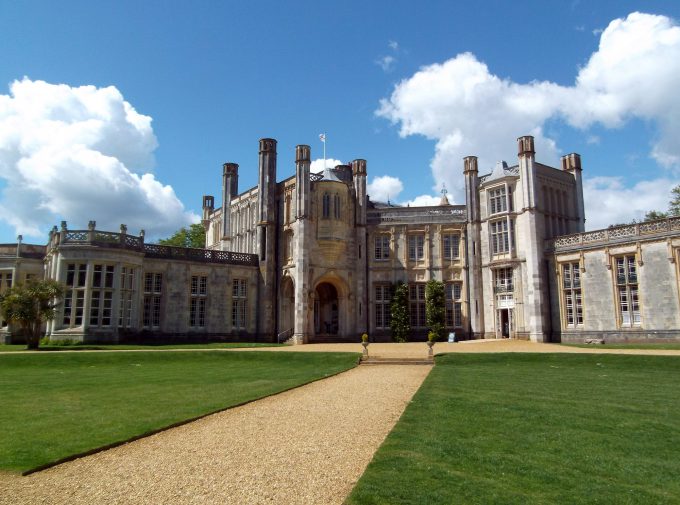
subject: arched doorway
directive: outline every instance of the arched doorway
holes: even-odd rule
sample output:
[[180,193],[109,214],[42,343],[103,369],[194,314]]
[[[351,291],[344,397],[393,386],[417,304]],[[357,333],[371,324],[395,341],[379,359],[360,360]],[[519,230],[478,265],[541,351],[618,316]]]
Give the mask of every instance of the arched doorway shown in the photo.
[[317,287],[315,291],[316,296],[314,303],[314,325],[315,335],[338,335],[339,331],[339,304],[338,293],[334,285],[328,282],[322,282]]
[[289,332],[291,336],[294,329],[295,307],[294,283],[290,276],[284,276],[280,284],[279,311],[279,333]]

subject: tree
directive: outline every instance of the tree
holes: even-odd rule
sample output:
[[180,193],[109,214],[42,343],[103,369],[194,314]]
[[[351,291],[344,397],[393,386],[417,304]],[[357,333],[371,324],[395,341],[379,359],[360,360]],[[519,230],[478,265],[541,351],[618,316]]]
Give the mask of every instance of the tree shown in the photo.
[[19,325],[26,340],[27,349],[38,349],[40,338],[42,334],[42,323],[55,318],[57,308],[64,294],[64,286],[54,280],[42,280],[40,281],[30,281],[25,285],[20,284],[11,288],[0,296],[0,311],[4,319],[9,323],[15,323]]
[[390,307],[391,317],[390,326],[393,340],[397,342],[405,342],[411,332],[408,305],[408,286],[402,282],[398,282],[394,290]]
[[676,186],[672,188],[671,193],[672,198],[669,202],[669,204],[667,212],[662,212],[654,210],[647,212],[645,216],[645,221],[648,221],[660,219],[665,219],[669,217],[675,217],[680,216],[680,185],[676,185]]
[[197,223],[189,226],[189,228],[183,227],[168,238],[159,240],[159,244],[164,245],[180,247],[197,248],[205,248],[205,230],[202,224]]
[[444,334],[445,310],[445,287],[442,281],[433,280],[428,281],[425,288],[426,310],[426,323],[431,332],[436,334],[439,339],[443,338]]

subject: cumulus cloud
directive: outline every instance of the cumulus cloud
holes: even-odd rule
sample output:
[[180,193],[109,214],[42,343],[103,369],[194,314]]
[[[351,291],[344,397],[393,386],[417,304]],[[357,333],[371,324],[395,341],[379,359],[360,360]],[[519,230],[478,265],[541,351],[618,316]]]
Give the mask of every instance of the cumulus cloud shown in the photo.
[[445,62],[427,66],[397,84],[390,97],[382,100],[376,114],[399,126],[400,136],[421,135],[436,141],[435,151],[431,166],[434,179],[433,191],[444,182],[458,202],[463,197],[462,158],[467,155],[479,155],[480,171],[490,170],[496,160],[515,155],[514,138],[527,134],[535,136],[537,156],[540,161],[557,164],[558,148],[555,141],[545,131],[548,120],[559,119],[576,128],[585,130],[596,124],[608,128],[618,128],[634,117],[654,124],[657,133],[649,154],[659,164],[669,169],[680,171],[680,93],[680,28],[668,17],[633,12],[627,18],[613,20],[601,34],[599,46],[576,76],[573,86],[564,86],[548,81],[518,83],[497,76],[471,53],[463,53]]
[[44,237],[48,229],[59,220],[68,220],[72,226],[81,226],[93,218],[101,229],[115,229],[123,222],[132,230],[144,228],[151,236],[165,234],[196,220],[197,216],[187,212],[170,186],[161,184],[149,171],[154,163],[153,152],[157,146],[150,117],[140,114],[127,102],[115,87],[97,88],[93,86],[72,87],[64,84],[57,85],[25,79],[11,83],[9,95],[0,95],[0,176],[5,184],[0,197],[0,217],[20,233],[34,237]]
[[[310,166],[310,172],[315,173],[322,172],[324,169],[324,159],[322,158],[311,161]],[[329,168],[333,168],[338,165],[343,165],[344,163],[342,161],[330,158],[325,160],[325,166]]]
[[647,181],[642,181],[629,188],[625,186],[621,177],[593,177],[584,181],[584,197],[586,208],[586,228],[590,230],[604,228],[612,224],[620,224],[643,219],[646,213],[651,210],[664,211],[668,208],[668,203],[671,199],[671,188],[680,184],[680,180],[663,178]]
[[372,201],[380,201],[385,202],[389,200],[393,202],[397,200],[399,195],[403,189],[403,182],[398,178],[390,176],[379,176],[373,178],[371,182],[367,184],[367,192]]
[[396,61],[395,57],[390,55],[386,55],[376,60],[376,64],[380,66],[384,72],[388,72],[392,70]]
[[401,205],[406,205],[414,207],[429,206],[438,206],[441,200],[441,196],[423,195],[419,195],[413,199],[406,201]]

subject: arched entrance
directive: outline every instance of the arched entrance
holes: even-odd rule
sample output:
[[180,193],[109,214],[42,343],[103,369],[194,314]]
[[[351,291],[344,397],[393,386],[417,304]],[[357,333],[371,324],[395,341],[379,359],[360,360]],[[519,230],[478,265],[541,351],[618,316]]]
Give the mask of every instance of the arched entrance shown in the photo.
[[289,332],[291,335],[294,329],[295,307],[294,283],[290,276],[284,276],[280,285],[279,310],[279,333]]
[[338,292],[334,285],[328,282],[322,282],[317,287],[315,291],[314,310],[314,331],[317,336],[324,335],[338,335],[339,331],[339,303]]

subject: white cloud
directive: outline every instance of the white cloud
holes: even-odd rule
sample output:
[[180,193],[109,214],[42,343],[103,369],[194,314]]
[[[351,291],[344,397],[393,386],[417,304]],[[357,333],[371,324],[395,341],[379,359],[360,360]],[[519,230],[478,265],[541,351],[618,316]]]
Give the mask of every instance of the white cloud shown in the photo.
[[630,188],[625,187],[621,177],[594,177],[584,179],[584,197],[586,208],[586,228],[590,230],[604,228],[612,224],[620,224],[643,219],[645,214],[650,210],[666,211],[671,197],[671,188],[680,184],[680,180],[675,180],[663,178],[639,182]]
[[397,200],[399,195],[403,189],[403,184],[401,180],[395,177],[389,176],[379,176],[374,178],[367,186],[367,192],[372,201],[376,201],[387,202],[389,199],[392,203]]
[[396,58],[390,55],[386,55],[378,59],[375,63],[381,67],[383,71],[388,72],[393,70],[395,62],[396,62]]
[[[310,171],[313,173],[323,172],[324,168],[324,160],[325,159],[322,158],[311,161],[310,166]],[[325,160],[326,165],[325,166],[329,168],[333,168],[338,165],[343,165],[344,163],[342,161],[330,158]]]
[[417,207],[426,206],[438,206],[441,201],[441,196],[424,195],[420,195],[416,197],[403,203],[402,205],[407,206]]
[[382,100],[376,114],[398,125],[402,136],[421,135],[436,141],[435,154],[431,164],[435,190],[443,181],[458,201],[463,197],[462,158],[467,155],[479,155],[480,172],[490,170],[496,160],[513,155],[514,138],[528,133],[535,137],[537,157],[542,162],[557,164],[558,150],[555,140],[545,134],[545,124],[549,119],[563,118],[573,127],[584,129],[596,124],[609,128],[620,127],[633,117],[653,122],[658,132],[649,155],[661,165],[673,169],[680,169],[680,95],[680,28],[665,16],[633,13],[626,18],[613,20],[602,33],[598,49],[578,73],[573,86],[563,86],[547,81],[534,81],[524,84],[497,77],[471,53],[463,53],[443,63],[424,67],[412,76],[398,83],[390,97]]
[[396,52],[399,48],[399,46],[398,42],[393,40],[389,40],[388,43],[388,47],[392,50]]
[[172,188],[156,180],[153,174],[143,172],[152,169],[157,142],[151,127],[151,118],[136,112],[115,87],[97,88],[93,86],[72,87],[64,84],[58,85],[25,79],[11,83],[9,95],[0,95],[0,176],[5,183],[0,200],[0,218],[16,228],[17,233],[43,238],[50,227],[62,219],[69,221],[70,227],[80,227],[93,218],[101,229],[117,229],[121,223],[127,223],[131,232],[144,228],[151,237],[166,234],[199,218],[187,212]]
[[599,136],[595,135],[589,135],[586,140],[587,143],[593,145],[595,145],[600,144],[601,140]]

